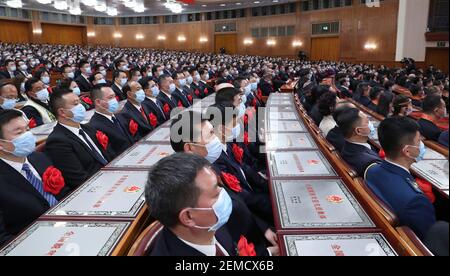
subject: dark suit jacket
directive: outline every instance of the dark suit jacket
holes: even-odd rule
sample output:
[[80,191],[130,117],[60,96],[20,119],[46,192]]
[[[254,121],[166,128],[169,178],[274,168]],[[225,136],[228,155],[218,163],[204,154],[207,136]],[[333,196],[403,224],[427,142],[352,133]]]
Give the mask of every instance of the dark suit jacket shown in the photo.
[[[91,149],[85,143],[66,128],[58,123],[52,132],[49,136],[46,143],[45,151],[55,165],[62,173],[66,181],[66,185],[72,189],[75,189],[103,167],[102,163],[98,161]],[[111,147],[111,143],[109,143],[107,150],[104,150],[96,138],[96,131],[89,126],[85,125],[80,126],[92,140],[101,152],[106,161],[110,161],[115,154]]]
[[[149,249],[149,255],[152,256],[199,256],[200,257],[205,255],[193,248],[189,246],[178,238],[170,229],[164,227],[161,231],[157,236],[153,247]],[[229,233],[227,227],[221,227],[215,234],[216,239],[224,249],[228,252],[230,256],[235,256],[236,254],[235,246]]]
[[442,132],[440,128],[438,127],[432,122],[428,120],[422,118],[417,121],[420,127],[420,129],[421,135],[425,137],[426,139],[431,140],[438,142],[440,136]]
[[259,88],[261,89],[263,96],[268,96],[272,93],[275,92],[274,87],[274,86],[266,81],[267,80],[262,79],[260,83]]
[[[28,119],[34,119],[36,122],[36,126],[39,126],[43,124],[43,120],[41,115],[36,108],[35,108],[31,106],[24,106],[21,110],[24,112]],[[48,110],[51,114],[52,113],[50,109],[49,105],[46,104],[38,100],[34,99],[33,100],[34,102]]]
[[114,83],[111,87],[116,95],[119,99],[119,101],[122,101],[127,99],[127,97],[120,88]]
[[[12,238],[45,212],[49,209],[49,205],[45,198],[18,172],[0,159],[0,246],[5,242]],[[53,164],[45,154],[34,152],[28,158],[28,160],[42,178],[43,173]],[[55,196],[58,201],[68,192],[68,188],[63,188],[59,195]]]
[[79,75],[75,80],[75,81],[79,87],[81,92],[84,93],[89,92],[93,89],[93,85],[81,75]]
[[231,156],[222,151],[221,155],[217,161],[213,163],[213,168],[218,172],[223,173],[221,172],[228,173],[234,176],[239,180],[242,190],[239,194],[240,198],[245,202],[250,210],[256,215],[271,225],[273,224],[273,216],[271,203],[268,194],[264,193],[256,192],[252,187],[245,177],[242,169],[239,164],[234,161],[232,155]]
[[412,184],[415,180],[413,176],[403,169],[384,160],[381,164],[374,165],[367,170],[366,179],[369,186],[373,192],[381,198],[384,202],[389,205],[398,217],[401,225],[405,225],[411,228],[421,240],[423,239],[431,227],[436,221],[435,210],[429,199],[417,188],[414,188]]
[[[161,125],[163,123],[167,120],[164,113],[162,109],[162,104],[157,99],[157,103],[156,103],[150,99],[146,98],[142,104],[143,107],[145,112],[150,115],[151,114],[153,113],[157,118],[158,122],[157,126]],[[158,102],[158,106],[157,104]]]
[[[149,134],[153,129],[149,123],[148,115],[146,113],[147,120],[144,119],[140,111],[135,108],[131,102],[127,101],[122,111],[116,116],[122,125],[132,138],[133,142],[137,142]],[[138,126],[137,132],[133,135],[130,130],[130,125],[132,119]],[[144,111],[145,114],[145,108]]]
[[364,173],[369,166],[374,163],[380,163],[383,161],[376,152],[364,146],[355,144],[345,141],[345,143],[341,155],[344,160],[357,172],[360,177],[364,177]]
[[200,98],[203,98],[208,96],[213,93],[214,93],[214,89],[208,84],[201,81],[199,82],[200,94]]
[[17,70],[16,72],[15,72],[13,76],[11,76],[9,72],[7,70],[3,70],[1,71],[0,72],[0,79],[10,79],[15,77],[16,75]]
[[[161,92],[158,96],[157,99],[161,102],[163,111],[164,111],[166,118],[170,118],[170,114],[172,110],[173,109],[177,107],[177,102],[176,104],[172,95],[172,101],[165,93]],[[165,107],[166,106],[168,106],[170,110],[169,112],[166,112]]]
[[[108,136],[110,144],[116,154],[116,155],[120,155],[122,153],[132,145],[134,141],[124,126],[121,126],[121,129],[119,129],[106,117],[101,115],[96,112],[91,119],[88,125],[94,129],[102,132]],[[114,158],[117,156],[112,156]]]
[[177,103],[177,106],[180,107],[180,103],[185,108],[192,106],[190,102],[184,93],[180,90],[177,88],[172,94],[172,96]]

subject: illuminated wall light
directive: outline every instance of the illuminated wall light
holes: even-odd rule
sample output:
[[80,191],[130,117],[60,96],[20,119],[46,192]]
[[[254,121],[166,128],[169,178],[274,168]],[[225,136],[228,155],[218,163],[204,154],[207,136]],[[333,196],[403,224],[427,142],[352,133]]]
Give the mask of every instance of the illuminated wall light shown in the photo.
[[166,36],[162,35],[158,35],[157,37],[158,38],[156,39],[161,41],[162,40],[166,40]]
[[200,43],[204,43],[208,42],[208,38],[204,37],[201,37],[199,40]]
[[267,43],[268,46],[272,46],[276,45],[276,41],[274,40],[268,40]]
[[88,32],[87,35],[89,37],[95,37],[96,33],[94,32]]
[[180,42],[182,42],[186,41],[186,37],[184,36],[178,36],[178,39],[176,39]]
[[54,3],[54,8],[58,10],[64,10],[68,9],[68,5],[67,1],[63,0],[55,0]]
[[304,44],[300,41],[293,41],[292,46],[295,47],[300,47]]
[[251,39],[245,39],[243,43],[245,44],[243,45],[249,45],[253,44],[253,40]]
[[42,29],[35,29],[31,32],[33,32],[33,34],[42,34]]
[[364,47],[366,50],[373,50],[377,49],[377,44],[373,43],[366,43]]
[[135,36],[137,40],[141,40],[144,39],[144,35],[140,34],[136,34],[136,36]]
[[114,33],[113,36],[115,38],[121,38],[122,36],[122,34],[120,33]]

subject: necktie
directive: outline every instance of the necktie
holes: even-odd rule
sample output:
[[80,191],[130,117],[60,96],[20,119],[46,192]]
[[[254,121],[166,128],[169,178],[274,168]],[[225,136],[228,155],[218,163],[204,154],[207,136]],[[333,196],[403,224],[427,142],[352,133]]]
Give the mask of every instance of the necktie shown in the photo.
[[97,160],[98,161],[104,166],[108,164],[108,161],[107,161],[102,157],[91,143],[90,143],[86,134],[82,129],[80,129],[79,133],[83,138],[88,145],[91,150],[91,151]]
[[166,120],[166,117],[164,111],[162,109],[162,107],[161,107],[159,102],[157,100],[156,104],[160,111],[164,119]]
[[215,248],[216,246],[216,256],[219,257],[224,257],[225,255],[220,248],[216,242]]
[[123,134],[125,137],[125,133],[123,129],[122,128],[122,127],[119,122],[115,117],[114,115],[112,118],[112,121],[117,130],[119,130],[121,134]]
[[29,183],[40,193],[49,204],[50,208],[51,207],[55,206],[58,202],[55,197],[51,194],[44,191],[42,181],[37,178],[32,172],[28,164],[24,164],[22,168],[22,169],[26,174],[26,178]]
[[149,123],[145,113],[142,107],[141,106],[140,111],[143,117],[145,122]]

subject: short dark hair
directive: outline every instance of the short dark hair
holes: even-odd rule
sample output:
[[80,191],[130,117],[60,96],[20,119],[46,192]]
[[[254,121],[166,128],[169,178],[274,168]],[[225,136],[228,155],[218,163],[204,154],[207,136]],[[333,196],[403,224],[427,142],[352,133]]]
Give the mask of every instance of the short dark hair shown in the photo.
[[[233,119],[237,117],[238,113],[238,109],[233,106],[232,103],[228,102],[224,102],[222,103],[217,103],[208,107],[206,113],[205,117],[208,118],[211,123],[214,123],[218,119],[214,117],[216,116],[220,116],[220,120],[218,123],[222,125],[226,125],[232,121]],[[234,112],[232,116],[227,116],[229,111],[230,111]],[[213,124],[214,128],[218,126]]]
[[32,86],[36,83],[40,81],[40,79],[33,77],[31,78],[25,82],[25,90],[26,92],[30,92],[32,90]]
[[238,89],[230,87],[226,87],[216,92],[215,98],[215,102],[218,104],[223,103],[233,103],[234,99],[235,96],[240,94],[240,92]]
[[408,144],[411,144],[413,140],[420,128],[417,122],[407,117],[394,117],[383,120],[379,125],[378,132],[379,141],[388,158],[397,158],[400,154],[403,147]]
[[191,207],[196,208],[200,192],[195,181],[199,172],[203,169],[210,167],[210,163],[205,159],[199,156],[193,154],[177,153],[161,160],[150,169],[145,190],[145,195],[147,203],[150,208],[151,216],[158,220],[166,227],[175,227],[179,222],[178,215],[181,210]]
[[4,139],[3,128],[3,126],[7,124],[12,120],[19,117],[21,117],[24,115],[20,111],[12,109],[13,110],[1,110],[0,113],[0,139]]
[[408,97],[404,95],[401,94],[396,96],[393,102],[393,115],[396,116],[400,114],[401,109],[408,105],[411,101],[412,100]]
[[361,118],[360,119],[359,113],[360,115],[360,110],[356,108],[350,108],[343,110],[339,115],[336,122],[343,134],[347,138],[351,136],[353,131]]
[[59,88],[64,89],[70,89],[70,86],[72,82],[73,82],[75,81],[69,78],[66,78],[62,80],[61,81],[59,85]]
[[138,81],[141,86],[143,90],[145,90],[149,88],[149,81],[153,80],[153,78],[151,77],[144,77],[142,78]]
[[68,68],[72,69],[72,67],[70,65],[66,64],[64,64],[61,68],[61,72],[64,73],[66,68]]
[[57,110],[62,107],[64,106],[64,101],[63,96],[64,96],[73,92],[67,89],[56,89],[51,93],[50,100],[50,106],[53,113],[57,118],[58,115]]
[[120,73],[124,73],[126,76],[126,72],[122,70],[114,70],[112,76],[113,80],[114,80],[120,76]]
[[90,63],[86,60],[81,60],[79,64],[79,68],[81,69],[85,64],[89,64],[90,66]]
[[102,89],[105,87],[109,87],[107,85],[103,84],[102,85],[96,86],[92,89],[91,94],[92,101],[95,102],[95,100],[104,98],[103,97],[103,93]]
[[319,113],[323,116],[328,116],[332,114],[335,108],[337,101],[337,96],[335,93],[331,92],[327,92],[320,97],[318,101],[318,105]]
[[[171,133],[170,142],[172,147],[175,152],[184,152],[184,144],[189,143],[196,141],[201,134],[201,128],[202,127],[198,128],[194,125],[200,117],[200,126],[208,120],[203,118],[201,113],[190,110],[189,111],[183,112],[179,114],[172,120],[171,125]],[[173,139],[178,136],[178,139]],[[175,127],[180,127],[176,129]]]
[[428,113],[432,113],[435,109],[440,107],[442,98],[441,96],[437,94],[432,94],[434,95],[429,95],[425,97],[422,104],[423,112]]

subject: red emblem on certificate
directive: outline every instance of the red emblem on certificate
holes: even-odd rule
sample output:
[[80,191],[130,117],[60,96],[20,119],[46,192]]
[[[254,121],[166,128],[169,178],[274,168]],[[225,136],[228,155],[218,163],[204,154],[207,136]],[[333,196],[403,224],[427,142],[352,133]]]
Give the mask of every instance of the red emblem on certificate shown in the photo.
[[317,165],[321,162],[319,160],[308,160],[309,165]]
[[169,156],[170,154],[166,152],[163,152],[159,153],[159,156],[164,157],[162,158]]
[[135,193],[141,190],[141,188],[137,186],[133,186],[135,185],[126,187],[124,191],[127,193]]
[[341,203],[343,202],[343,198],[341,196],[335,195],[331,195],[327,197],[327,200],[332,203]]

